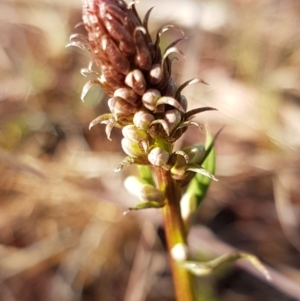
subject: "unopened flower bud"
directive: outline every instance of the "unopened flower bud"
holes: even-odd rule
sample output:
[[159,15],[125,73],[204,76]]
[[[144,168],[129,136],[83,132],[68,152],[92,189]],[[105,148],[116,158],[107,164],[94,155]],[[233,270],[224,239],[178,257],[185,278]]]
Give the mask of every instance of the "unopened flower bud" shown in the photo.
[[121,142],[123,151],[129,156],[135,158],[137,158],[145,156],[145,153],[140,149],[139,144],[129,139],[125,138],[123,138]]
[[[134,42],[132,38],[132,37],[128,31],[126,31],[122,25],[111,18],[108,18],[106,15],[103,19],[103,22],[107,30],[111,36],[113,38],[117,41],[122,41],[127,47],[127,52],[133,53],[134,49],[130,49],[132,48],[134,47]],[[110,7],[110,11],[112,11],[112,7]],[[114,7],[115,11],[116,11],[117,7]],[[129,49],[131,50],[130,52]]]
[[124,182],[125,188],[131,193],[136,196],[142,201],[152,202],[153,201],[160,203],[164,201],[165,197],[163,193],[159,190],[140,178],[134,176],[130,176],[129,178],[128,176]]
[[167,123],[168,127],[168,132],[170,133],[178,126],[181,121],[182,117],[179,111],[175,109],[170,110],[166,111],[164,115],[164,119]]
[[127,125],[122,129],[122,133],[124,137],[135,142],[140,142],[138,141],[144,140],[148,138],[148,134],[144,131],[140,129],[139,129],[134,125]]
[[157,147],[153,149],[152,149],[148,155],[148,158],[149,162],[155,166],[165,166],[167,163],[169,159],[169,153],[165,150],[161,148]]
[[202,161],[205,154],[205,147],[204,145],[199,143],[195,145],[184,148],[181,152],[176,152],[177,156],[176,162],[172,168],[171,167],[171,171],[173,175],[181,178],[190,167],[191,166],[202,164]]
[[143,73],[138,69],[136,69],[128,73],[125,79],[125,81],[126,85],[132,88],[134,92],[135,92],[139,95],[143,95],[146,89],[146,82]]
[[149,202],[154,201],[160,203],[161,203],[164,201],[165,197],[163,193],[159,190],[152,186],[148,184],[149,185],[145,185],[140,192],[140,197],[141,199]]
[[120,51],[115,43],[106,35],[105,35],[100,38],[100,45],[102,50],[107,56],[112,65],[114,65],[115,69],[119,72],[126,75],[130,70],[130,64],[128,60]]
[[101,76],[102,87],[109,96],[113,96],[114,91],[120,87],[124,86],[124,82],[125,76],[124,74],[120,73],[114,68],[110,65],[103,65],[101,68],[102,73]]
[[149,82],[152,84],[159,84],[163,78],[163,71],[160,64],[156,64],[152,65],[150,70],[149,71]]
[[120,97],[113,97],[108,100],[108,105],[112,113],[116,114],[120,114],[127,115],[133,114],[139,110],[140,105],[139,103],[135,104],[130,103],[128,102],[124,99]]
[[143,105],[148,109],[152,111],[154,111],[156,107],[156,104],[158,100],[161,96],[161,94],[158,90],[154,89],[149,89],[143,94],[142,99]]
[[184,148],[183,151],[188,155],[190,164],[197,164],[202,163],[203,158],[205,154],[205,145],[200,143]]
[[[149,70],[151,66],[152,62],[151,55],[149,48],[144,38],[143,34],[141,30],[136,30],[135,33],[136,54],[135,60],[135,64],[140,68],[143,70]],[[144,34],[146,34],[145,28],[141,28],[145,31]]]
[[154,119],[154,116],[151,114],[147,112],[143,111],[139,111],[134,115],[133,120],[133,122],[135,125],[137,127],[144,130],[148,130],[149,126]]
[[[160,124],[161,126],[164,130],[167,136],[171,136],[169,135],[172,134],[174,129],[179,125],[182,119],[182,115],[181,114],[178,110],[174,109],[173,110],[169,110],[164,113],[164,115],[163,119],[159,119],[155,120],[151,123],[151,127],[155,125],[156,124]],[[150,133],[151,136],[155,137],[156,136],[152,129],[152,131],[150,131]],[[172,98],[174,101],[176,100]]]
[[117,96],[122,98],[128,102],[133,104],[137,104],[138,100],[138,96],[132,89],[123,87],[124,88],[120,88],[116,90],[115,90],[114,94],[115,98]]

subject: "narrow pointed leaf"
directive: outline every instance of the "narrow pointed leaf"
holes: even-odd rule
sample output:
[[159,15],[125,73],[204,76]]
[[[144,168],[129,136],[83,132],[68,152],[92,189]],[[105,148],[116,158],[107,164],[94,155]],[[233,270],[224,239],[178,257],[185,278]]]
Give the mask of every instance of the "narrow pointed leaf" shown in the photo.
[[79,41],[72,41],[65,46],[67,48],[72,46],[80,48],[81,50],[90,52],[90,47],[87,43]]
[[199,108],[198,108],[191,110],[186,113],[185,114],[185,119],[187,119],[192,116],[202,112],[216,110],[218,109],[211,107],[201,107]]
[[228,253],[214,259],[206,262],[188,261],[177,261],[180,265],[189,271],[193,274],[197,276],[202,276],[207,275],[211,273],[215,270],[222,265],[226,263],[230,263],[240,259],[244,259],[248,261],[260,272],[265,276],[267,280],[271,280],[270,274],[257,257],[251,254],[243,252],[236,251]]
[[122,170],[123,168],[135,163],[135,159],[131,157],[127,156],[114,170],[116,172],[118,172]]
[[194,121],[185,121],[181,123],[177,128],[177,130],[182,128],[190,126],[194,126],[198,128],[201,128],[201,125],[198,123]]
[[164,205],[164,203],[153,201],[149,202],[141,202],[137,204],[133,207],[129,208],[128,210],[123,213],[125,215],[131,211],[134,210],[138,210],[154,208],[162,208]]
[[206,175],[208,174],[213,175],[215,171],[215,155],[214,142],[220,131],[214,136],[216,137],[211,136],[208,132],[207,135],[205,148],[206,150],[203,159],[200,163],[203,168],[208,173],[205,175],[202,173],[198,173],[194,176],[181,200],[181,208],[182,214],[186,227],[189,228],[191,221],[195,215],[198,210],[199,206],[203,200],[205,196],[211,182],[213,178]]
[[182,57],[186,59],[186,57],[182,51],[175,47],[173,47],[166,49],[166,50],[163,56],[162,61],[162,66],[164,66],[165,61],[168,57],[170,54],[175,53],[180,54]]
[[184,36],[184,32],[180,29],[173,25],[166,25],[164,26],[158,31],[156,36],[155,47],[158,47],[162,33],[163,33],[170,29],[173,29],[177,31],[183,36]]
[[81,99],[83,103],[85,98],[85,97],[91,88],[91,87],[95,85],[99,85],[99,81],[97,80],[91,80],[87,82],[84,86],[82,90]]
[[156,103],[156,107],[160,105],[166,104],[174,107],[180,111],[184,112],[184,110],[180,103],[175,99],[172,97],[166,96],[162,96],[164,97],[159,98],[157,102]]
[[196,166],[192,166],[187,169],[188,171],[192,171],[198,174],[200,174],[211,179],[215,181],[218,181],[213,174],[209,173],[208,171],[201,167]]
[[196,78],[189,80],[184,83],[180,86],[178,88],[175,98],[177,98],[183,89],[188,86],[196,83],[200,83],[208,85],[206,82],[199,78]]
[[185,40],[187,40],[190,38],[188,37],[184,37],[180,38],[174,41],[167,46],[166,49],[167,50],[175,46],[179,43]]
[[123,168],[133,164],[137,164],[141,165],[149,163],[144,159],[142,158],[135,158],[128,156],[114,169],[114,172],[118,172],[122,170]]
[[143,20],[143,25],[147,32],[148,32],[148,24],[149,18],[151,13],[154,8],[155,7],[151,7],[147,12]]

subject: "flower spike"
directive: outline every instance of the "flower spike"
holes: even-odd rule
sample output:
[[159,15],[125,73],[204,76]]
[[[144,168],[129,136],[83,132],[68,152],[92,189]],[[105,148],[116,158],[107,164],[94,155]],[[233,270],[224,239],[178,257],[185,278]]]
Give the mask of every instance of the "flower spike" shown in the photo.
[[[121,145],[126,157],[114,170],[117,172],[132,164],[142,165],[144,172],[140,178],[132,177],[126,180],[126,188],[137,196],[140,202],[128,209],[124,214],[134,210],[164,207],[163,211],[169,250],[172,261],[185,260],[189,259],[186,241],[186,231],[181,209],[181,189],[187,187],[195,179],[202,177],[207,184],[216,179],[213,174],[214,170],[206,165],[214,153],[213,145],[214,141],[206,147],[200,143],[174,152],[174,144],[182,136],[189,126],[201,127],[197,122],[190,120],[195,114],[216,109],[209,107],[204,107],[187,111],[188,105],[187,98],[181,94],[184,88],[194,83],[206,83],[198,78],[187,81],[178,87],[172,76],[172,65],[178,56],[170,57],[172,53],[176,53],[184,57],[184,53],[178,48],[178,44],[188,39],[182,31],[173,25],[166,25],[159,29],[153,42],[149,30],[149,20],[153,7],[148,10],[142,21],[137,12],[135,5],[138,1],[132,1],[128,4],[123,0],[82,0],[82,18],[86,31],[86,35],[76,34],[71,36],[69,46],[76,46],[88,52],[91,56],[91,64],[80,72],[89,79],[83,87],[81,97],[83,101],[93,85],[100,85],[108,97],[108,108],[110,112],[96,117],[89,125],[90,129],[97,124],[104,124],[107,138],[111,141],[111,133],[114,127],[121,129],[122,135]],[[175,272],[175,284],[180,287],[177,291],[177,300],[194,301],[189,275],[184,269],[190,266],[180,267],[176,264],[171,264],[172,268]],[[163,33],[171,29],[179,32],[179,37],[172,42],[162,51],[159,44]],[[151,177],[154,170],[157,177]],[[188,205],[193,203],[188,200]]]

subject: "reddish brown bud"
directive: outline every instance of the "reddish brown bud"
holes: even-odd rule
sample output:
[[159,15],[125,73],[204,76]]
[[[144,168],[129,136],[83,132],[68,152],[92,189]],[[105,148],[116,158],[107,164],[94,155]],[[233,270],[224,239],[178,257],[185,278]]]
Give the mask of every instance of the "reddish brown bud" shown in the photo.
[[120,51],[114,42],[106,35],[103,35],[101,39],[101,48],[104,53],[108,56],[109,60],[111,63],[116,69],[119,72],[126,75],[130,70],[130,64],[127,58],[123,55],[122,55]]
[[138,103],[138,96],[132,89],[128,88],[119,88],[114,92],[114,96],[117,96],[122,98],[128,102],[134,105],[137,105]]
[[154,121],[154,117],[153,114],[149,113],[150,112],[142,111],[141,110],[136,113],[135,114],[133,118],[133,122],[135,125],[137,127],[144,130],[148,130],[150,124]]
[[146,82],[143,73],[138,69],[136,69],[127,74],[125,81],[126,85],[132,88],[134,92],[135,92],[139,95],[143,95],[146,89]]
[[111,112],[112,112],[115,114],[122,114],[126,115],[126,114],[130,115],[135,113],[139,110],[140,104],[132,104],[128,102],[124,99],[120,97],[114,97],[110,99],[109,98],[108,104],[110,108]]
[[135,31],[134,35],[135,39],[136,49],[137,55],[136,53],[135,61],[136,65],[143,70],[149,70],[151,66],[152,62],[151,55],[149,48],[145,41],[143,33],[146,34],[146,30],[142,27],[138,27]]
[[170,158],[172,151],[173,144],[190,125],[199,125],[195,122],[189,120],[194,114],[211,109],[207,108],[198,109],[187,112],[187,102],[185,97],[181,95],[181,91],[190,84],[203,81],[196,79],[188,81],[177,88],[171,76],[172,63],[169,57],[172,52],[182,53],[175,45],[181,41],[185,40],[184,35],[169,45],[162,54],[159,45],[160,37],[167,29],[177,29],[171,25],[164,26],[157,33],[156,42],[152,42],[148,29],[148,21],[151,9],[146,14],[142,22],[135,9],[134,0],[128,5],[122,0],[82,0],[83,6],[83,20],[88,36],[76,34],[71,37],[70,45],[86,50],[92,55],[90,68],[84,70],[84,74],[90,74],[95,77],[84,86],[82,98],[86,95],[91,86],[95,84],[100,85],[110,97],[108,103],[111,113],[102,115],[92,121],[91,126],[100,123],[106,124],[106,132],[109,139],[113,127],[122,128],[124,137],[122,144],[124,150],[130,158],[120,165],[122,167],[132,163],[147,164],[168,168],[173,164]]
[[103,20],[106,28],[109,33],[114,40],[122,42],[122,49],[121,49],[126,55],[130,55],[134,53],[135,51],[135,47],[133,39],[129,32],[124,28],[124,26],[107,18],[104,18]]

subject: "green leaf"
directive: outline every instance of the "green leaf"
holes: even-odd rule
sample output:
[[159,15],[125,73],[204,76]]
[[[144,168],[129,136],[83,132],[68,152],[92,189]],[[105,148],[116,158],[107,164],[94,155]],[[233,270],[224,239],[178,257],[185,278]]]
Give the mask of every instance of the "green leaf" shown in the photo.
[[149,184],[155,186],[155,183],[153,179],[152,172],[150,167],[145,165],[138,165],[138,168],[141,178],[144,180]]
[[146,165],[138,165],[138,168],[141,178],[149,184],[153,186],[155,186],[155,183],[153,179],[152,172],[150,167]]
[[[213,178],[214,177],[209,177],[203,173],[197,173],[193,178],[190,183],[188,187],[181,200],[181,206],[182,216],[186,226],[188,228],[201,203],[205,197],[207,191]],[[214,137],[207,132],[205,147],[205,154],[202,160],[201,165],[204,170],[209,174],[214,175],[215,169],[215,150],[214,145],[216,140],[222,129],[217,132],[217,133]]]
[[271,280],[270,274],[261,262],[257,257],[251,254],[243,252],[235,251],[234,252],[228,253],[214,259],[206,262],[188,261],[178,261],[176,262],[189,271],[193,274],[197,276],[203,276],[212,273],[216,269],[222,265],[226,263],[230,263],[235,261],[239,259],[244,259],[248,261],[260,272],[265,276],[267,280]]

